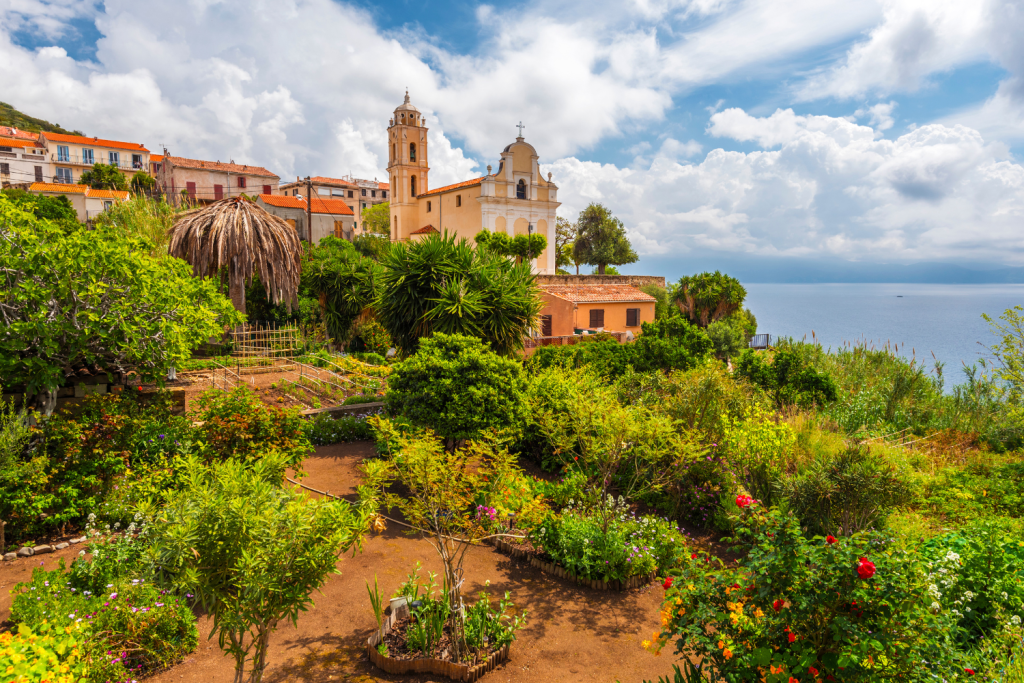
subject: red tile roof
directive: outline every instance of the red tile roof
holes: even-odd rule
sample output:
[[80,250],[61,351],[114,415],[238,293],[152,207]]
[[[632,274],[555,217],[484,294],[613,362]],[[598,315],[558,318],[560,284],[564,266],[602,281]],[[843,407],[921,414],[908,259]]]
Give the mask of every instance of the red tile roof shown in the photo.
[[629,285],[615,284],[548,285],[538,285],[541,291],[575,303],[656,302],[655,298]]
[[[336,215],[354,215],[352,209],[343,201],[339,199],[324,199],[314,196],[312,200],[312,213]],[[306,200],[293,196],[260,194],[259,198],[269,206],[306,210]]]
[[29,186],[29,192],[51,192],[73,194],[80,194],[87,195],[90,188],[88,185],[63,183],[50,183],[36,182]]
[[129,196],[129,192],[127,191],[105,190],[99,189],[90,189],[87,193],[88,198],[110,199],[127,200]]
[[198,160],[167,155],[164,160],[171,166],[186,168],[260,176],[278,179],[278,176],[265,168],[256,166]]
[[341,179],[317,176],[311,178],[311,183],[319,185],[330,185],[348,188],[356,188],[357,186],[352,182]]
[[150,151],[140,144],[102,139],[95,137],[90,137],[45,132],[40,135],[48,141],[61,142],[125,149],[144,152]]
[[38,139],[38,133],[35,133],[18,129],[16,127],[0,126],[0,137],[7,137],[11,138],[32,140],[34,141]]
[[430,196],[466,187],[471,187],[480,184],[484,178],[482,177],[438,188],[419,194],[418,197]]
[[378,189],[383,190],[389,190],[390,188],[390,184],[381,182],[382,183],[378,183]]
[[433,234],[439,233],[439,231],[431,225],[427,225],[417,230],[411,232],[410,235]]
[[34,139],[12,138],[4,138],[0,137],[0,146],[13,147],[19,147],[23,148],[30,147],[35,147],[39,145]]
[[153,163],[158,163],[163,161],[164,157],[163,155],[159,154],[151,154],[150,157],[150,162]]

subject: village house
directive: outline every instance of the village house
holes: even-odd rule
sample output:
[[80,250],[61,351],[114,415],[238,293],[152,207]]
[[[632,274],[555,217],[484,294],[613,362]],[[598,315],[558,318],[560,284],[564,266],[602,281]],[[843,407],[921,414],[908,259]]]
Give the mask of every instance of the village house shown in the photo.
[[129,179],[138,171],[149,172],[149,151],[142,144],[81,136],[42,132],[39,136],[39,142],[45,149],[52,171],[52,176],[46,176],[45,180],[57,183],[77,183],[82,173],[92,168],[94,164],[99,163],[116,166]]
[[155,175],[158,187],[168,198],[168,202],[179,205],[183,200],[193,204],[209,203],[228,197],[242,195],[273,194],[278,191],[280,177],[263,167],[229,162],[210,161],[191,159],[169,155],[165,148]]
[[304,196],[300,195],[287,196],[283,195],[260,194],[255,202],[270,213],[282,218],[296,230],[301,240],[316,244],[324,237],[330,235],[349,240],[353,239],[355,233],[354,224],[355,216],[349,205],[340,199],[323,198],[316,196],[312,197],[311,219],[312,231],[307,226],[307,204]]
[[515,235],[538,234],[547,238],[548,247],[531,263],[536,273],[551,274],[556,273],[554,239],[558,187],[551,181],[551,173],[544,179],[539,170],[539,157],[535,149],[520,135],[502,151],[497,170],[488,165],[485,176],[434,189],[429,189],[429,173],[427,131],[423,117],[406,94],[405,101],[395,111],[388,128],[392,240],[405,240],[436,232],[448,232],[471,240],[481,229]]
[[[310,178],[310,193],[323,198],[339,199],[345,201],[355,216],[355,228],[358,232],[361,226],[362,209],[388,201],[389,183],[381,183],[376,180],[369,180],[350,178],[334,178],[317,176]],[[306,180],[297,177],[296,181],[280,185],[280,193],[289,196],[307,196]]]
[[46,149],[33,137],[0,137],[0,187],[20,187],[25,188],[33,182],[41,182],[52,175],[51,166],[46,155]]
[[642,324],[654,321],[656,299],[631,285],[613,283],[552,284],[538,283],[544,307],[541,311],[539,337],[555,337],[601,331],[639,334]]
[[129,192],[125,191],[100,190],[91,188],[87,185],[62,183],[45,183],[41,182],[31,184],[28,188],[29,192],[51,197],[62,196],[67,197],[75,211],[79,221],[85,223],[94,219],[109,208],[116,202],[128,201]]

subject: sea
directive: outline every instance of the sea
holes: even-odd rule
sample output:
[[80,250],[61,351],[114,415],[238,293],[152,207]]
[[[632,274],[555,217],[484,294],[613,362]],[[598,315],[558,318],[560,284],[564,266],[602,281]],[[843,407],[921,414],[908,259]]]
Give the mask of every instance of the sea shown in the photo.
[[982,316],[983,312],[996,319],[1008,308],[1024,304],[1024,285],[900,284],[865,283],[845,284],[767,284],[743,283],[748,293],[745,305],[757,318],[758,332],[770,334],[773,342],[778,337],[812,340],[835,349],[845,344],[865,343],[878,348],[889,346],[902,356],[920,361],[932,372],[936,361],[944,363],[945,390],[965,381],[963,366],[978,363],[980,358],[992,359],[988,349],[998,340]]

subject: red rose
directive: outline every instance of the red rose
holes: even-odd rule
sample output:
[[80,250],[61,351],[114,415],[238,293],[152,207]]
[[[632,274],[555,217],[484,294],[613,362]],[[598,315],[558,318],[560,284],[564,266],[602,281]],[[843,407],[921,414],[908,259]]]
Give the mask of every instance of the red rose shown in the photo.
[[744,495],[739,495],[736,499],[736,505],[742,509],[746,508],[753,504],[753,500],[750,496]]
[[834,544],[838,542],[836,538],[830,534],[825,539],[827,544]]
[[698,558],[698,554],[696,553],[695,553],[691,555],[691,559],[696,559]]
[[791,643],[796,642],[794,641],[798,638],[793,633],[789,633],[788,636],[788,642]]
[[965,668],[964,670],[967,674],[972,676],[975,675],[975,671],[969,668]]
[[674,577],[669,576],[664,582],[662,587],[666,590],[667,590],[673,585]]
[[773,609],[777,612],[780,612],[784,605],[784,600],[778,599],[780,600],[775,600],[772,604]]
[[858,575],[863,579],[870,579],[875,574],[876,570],[875,564],[862,556],[859,561],[857,568]]
[[808,668],[808,673],[809,673],[813,676],[817,676],[819,672],[815,667],[812,666]]

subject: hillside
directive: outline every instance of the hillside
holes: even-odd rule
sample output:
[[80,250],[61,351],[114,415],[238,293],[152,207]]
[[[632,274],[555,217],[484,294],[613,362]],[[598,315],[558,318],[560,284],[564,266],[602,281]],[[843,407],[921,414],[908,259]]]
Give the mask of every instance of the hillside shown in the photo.
[[23,130],[33,132],[52,132],[64,134],[84,135],[81,131],[72,131],[61,127],[57,124],[52,124],[47,121],[29,116],[19,111],[7,103],[0,102],[0,126],[11,126]]

